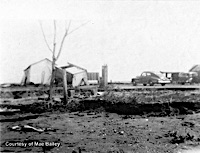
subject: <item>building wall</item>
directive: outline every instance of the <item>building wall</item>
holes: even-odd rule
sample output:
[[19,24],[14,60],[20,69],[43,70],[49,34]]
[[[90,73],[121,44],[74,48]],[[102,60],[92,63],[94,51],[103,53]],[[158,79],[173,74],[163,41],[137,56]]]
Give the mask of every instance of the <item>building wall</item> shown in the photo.
[[99,73],[95,72],[88,72],[87,75],[88,76],[88,80],[99,80]]
[[[22,83],[23,85],[31,83],[38,84],[49,85],[51,80],[52,70],[52,65],[51,61],[47,60],[43,60],[29,66],[24,72],[24,76],[22,79]],[[78,73],[73,73],[67,72],[67,84],[72,86],[75,87],[80,85],[83,79],[88,85],[87,72],[88,71],[77,68],[79,69]],[[55,84],[62,84],[63,77],[62,72],[62,70],[58,68],[56,68],[56,70],[54,74],[55,80]]]
[[25,73],[23,79],[23,84],[31,83],[31,82],[35,84],[50,84],[51,75],[52,69],[51,63],[49,61],[45,60],[43,61],[42,61],[36,64],[32,65],[27,69],[23,72]]
[[78,73],[73,75],[73,79],[72,86],[75,87],[83,84],[81,84],[83,80],[87,85],[88,83],[87,75],[86,71],[82,71],[84,72]]

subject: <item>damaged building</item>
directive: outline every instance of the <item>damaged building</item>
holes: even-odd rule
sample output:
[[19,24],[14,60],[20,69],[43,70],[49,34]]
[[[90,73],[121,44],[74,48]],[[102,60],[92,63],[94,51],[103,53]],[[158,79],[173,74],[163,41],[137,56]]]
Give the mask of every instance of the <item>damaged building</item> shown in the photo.
[[[50,61],[50,60],[46,58],[42,60],[32,64],[27,67],[24,71],[24,75],[21,82],[22,85],[34,84],[35,85],[49,85],[51,80],[52,70],[52,61]],[[88,85],[87,72],[87,70],[85,69],[70,63],[66,63],[68,64],[66,66],[58,67],[56,64],[55,69],[54,75],[55,77],[54,84],[59,85],[61,85],[63,81],[62,69],[65,69],[67,73],[67,84],[72,86],[73,87],[79,86],[82,85]]]

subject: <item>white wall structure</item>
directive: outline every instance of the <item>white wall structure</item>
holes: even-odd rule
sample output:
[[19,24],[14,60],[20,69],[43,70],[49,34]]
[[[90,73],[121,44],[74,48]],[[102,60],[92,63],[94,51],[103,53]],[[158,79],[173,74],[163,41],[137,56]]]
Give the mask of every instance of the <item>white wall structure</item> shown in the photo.
[[[21,83],[23,85],[32,83],[37,84],[48,85],[50,84],[52,69],[52,62],[48,59],[46,58],[29,66],[24,70],[24,75],[22,80]],[[67,81],[68,85],[72,85],[72,87],[76,87],[82,85],[88,85],[87,72],[86,70],[70,63],[68,63],[68,65],[64,67],[60,68],[56,67],[55,75],[55,80],[59,81],[58,82],[58,83],[62,82],[62,69],[65,69],[67,73]]]
[[68,76],[70,73],[72,76],[72,86],[74,87],[82,85],[88,85],[87,71],[84,69],[82,69],[78,67],[74,66],[66,68],[64,68],[66,71]]
[[24,76],[22,80],[22,84],[34,83],[35,84],[50,84],[52,69],[52,62],[46,58],[42,60],[33,64],[32,64],[25,69],[24,72]]

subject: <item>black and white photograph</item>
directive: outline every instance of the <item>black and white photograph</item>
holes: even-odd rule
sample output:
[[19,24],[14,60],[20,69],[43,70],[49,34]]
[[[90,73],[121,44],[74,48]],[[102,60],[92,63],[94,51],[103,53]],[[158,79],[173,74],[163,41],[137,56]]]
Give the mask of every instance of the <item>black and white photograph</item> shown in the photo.
[[0,109],[0,153],[7,153],[200,153],[200,1],[192,0],[79,0],[0,0]]

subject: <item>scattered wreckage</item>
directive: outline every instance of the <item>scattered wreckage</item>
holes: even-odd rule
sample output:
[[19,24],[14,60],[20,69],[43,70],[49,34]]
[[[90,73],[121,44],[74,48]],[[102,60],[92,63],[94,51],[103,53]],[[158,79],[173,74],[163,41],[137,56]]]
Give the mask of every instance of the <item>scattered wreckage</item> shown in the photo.
[[41,132],[54,131],[55,133],[56,129],[48,128],[38,128],[28,125],[18,125],[10,127],[10,130],[15,131],[31,132]]

